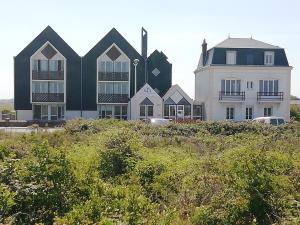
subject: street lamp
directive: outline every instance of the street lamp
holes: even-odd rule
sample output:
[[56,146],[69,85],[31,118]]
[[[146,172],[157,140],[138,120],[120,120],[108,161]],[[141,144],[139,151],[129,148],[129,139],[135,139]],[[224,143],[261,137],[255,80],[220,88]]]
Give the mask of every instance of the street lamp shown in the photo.
[[133,62],[133,64],[135,68],[135,95],[137,91],[137,73],[136,68],[139,62],[139,59],[134,59]]

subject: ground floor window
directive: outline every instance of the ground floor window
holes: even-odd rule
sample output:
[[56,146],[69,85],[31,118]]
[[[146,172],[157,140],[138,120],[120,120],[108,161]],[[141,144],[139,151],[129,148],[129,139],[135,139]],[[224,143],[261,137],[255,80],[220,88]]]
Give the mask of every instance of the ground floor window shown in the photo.
[[164,118],[169,119],[190,119],[191,117],[191,105],[164,105]]
[[64,106],[62,105],[48,105],[42,104],[44,105],[33,105],[33,119],[38,120],[63,120],[64,118]]
[[117,105],[108,104],[104,105],[99,105],[98,108],[99,114],[99,118],[103,118],[101,119],[107,118],[120,119],[127,120],[127,105]]
[[253,118],[253,107],[246,107],[246,114],[245,119],[248,120],[252,120]]
[[153,105],[140,105],[140,118],[142,119],[150,117],[153,117]]
[[204,120],[204,113],[203,106],[201,105],[194,105],[193,108],[193,118],[196,120]]
[[273,111],[272,107],[265,107],[264,110],[264,116],[267,117],[272,116],[273,115]]
[[229,120],[234,120],[234,108],[232,107],[227,107],[226,110],[226,119]]

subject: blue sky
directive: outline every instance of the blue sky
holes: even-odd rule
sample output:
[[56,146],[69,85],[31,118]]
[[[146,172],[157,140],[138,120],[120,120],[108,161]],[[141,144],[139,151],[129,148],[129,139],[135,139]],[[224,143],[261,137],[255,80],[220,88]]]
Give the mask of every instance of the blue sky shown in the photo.
[[60,0],[45,1],[35,0],[12,0],[1,2],[0,13],[0,26],[1,30],[0,41],[0,99],[13,98],[13,58],[42,31],[49,24],[80,56],[85,54],[114,26],[140,53],[140,27],[145,27],[148,32],[148,52],[158,49],[166,54],[173,65],[173,84],[178,84],[194,99],[194,76],[193,72],[196,68],[201,51],[201,44],[205,37],[210,48],[227,38],[229,33],[231,37],[250,37],[285,48],[290,65],[294,67],[292,74],[292,94],[300,96],[300,5],[300,1],[294,0],[251,0],[246,1],[238,0],[217,1],[187,0],[183,1],[171,0],[154,0],[150,1],[138,0],[124,1]]

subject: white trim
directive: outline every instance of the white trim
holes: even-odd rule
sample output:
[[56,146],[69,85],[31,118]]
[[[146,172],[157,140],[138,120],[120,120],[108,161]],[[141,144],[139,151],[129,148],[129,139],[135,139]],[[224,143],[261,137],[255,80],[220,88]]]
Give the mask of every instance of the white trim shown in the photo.
[[[129,57],[118,47],[116,43],[114,43],[108,47],[102,54],[97,57],[96,62],[96,104],[119,104],[121,103],[108,103],[99,102],[98,99],[99,92],[98,91],[98,84],[104,82],[125,82],[123,83],[128,82],[128,96],[130,99],[130,86],[131,68],[131,61]],[[129,72],[128,77],[128,81],[99,81],[98,78],[98,71],[99,73],[98,62],[99,58],[101,57],[109,51],[113,46],[117,48],[125,57],[128,61],[128,63],[129,69],[128,67]],[[115,61],[111,61],[112,63]],[[129,103],[125,103],[126,105],[127,104]],[[120,104],[125,104],[124,103],[123,103]],[[124,62],[126,61],[121,61]]]
[[[64,80],[34,80],[37,81],[54,82],[64,82],[64,102],[60,102],[60,104],[66,104],[66,90],[67,72],[67,60],[63,54],[55,48],[55,46],[48,41],[47,41],[31,56],[30,57],[30,103],[32,104],[36,104],[39,102],[32,102],[32,84],[33,80],[32,77],[32,67],[33,59],[43,48],[49,44],[52,47],[63,57],[64,65]],[[43,102],[47,104],[48,104],[53,102]],[[57,103],[56,101],[55,103]]]

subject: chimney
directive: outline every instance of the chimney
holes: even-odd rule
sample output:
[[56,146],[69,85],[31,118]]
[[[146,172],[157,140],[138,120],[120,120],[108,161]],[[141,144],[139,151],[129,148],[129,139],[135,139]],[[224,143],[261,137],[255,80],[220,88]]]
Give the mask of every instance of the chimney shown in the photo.
[[141,42],[142,40],[141,46],[142,44],[141,48],[141,52],[142,56],[146,61],[147,57],[147,41],[148,37],[147,36],[148,34],[146,30],[142,27],[141,34]]
[[205,39],[203,40],[202,49],[202,61],[203,67],[205,65],[207,54],[207,44]]
[[141,32],[141,53],[142,57],[145,61],[144,72],[144,83],[148,83],[147,63],[147,48],[148,34],[146,30],[142,27]]

